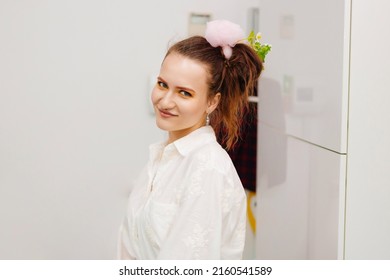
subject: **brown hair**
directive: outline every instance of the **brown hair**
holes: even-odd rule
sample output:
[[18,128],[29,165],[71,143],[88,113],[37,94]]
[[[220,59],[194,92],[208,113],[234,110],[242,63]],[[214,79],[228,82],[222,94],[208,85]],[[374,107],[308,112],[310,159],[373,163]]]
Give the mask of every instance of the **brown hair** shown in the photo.
[[240,135],[240,128],[242,124],[243,114],[247,111],[248,103],[248,96],[253,94],[262,70],[262,63],[260,59],[251,47],[245,44],[236,44],[233,49],[233,53],[229,61],[224,57],[221,47],[212,47],[203,36],[194,36],[178,42],[170,47],[166,55],[167,56],[171,53],[176,53],[197,61],[205,65],[209,74],[208,80],[209,88],[208,95],[210,99],[218,93],[222,95],[218,106],[210,116],[210,123],[213,127],[217,135],[222,135],[221,139],[227,149],[233,148],[237,141]]

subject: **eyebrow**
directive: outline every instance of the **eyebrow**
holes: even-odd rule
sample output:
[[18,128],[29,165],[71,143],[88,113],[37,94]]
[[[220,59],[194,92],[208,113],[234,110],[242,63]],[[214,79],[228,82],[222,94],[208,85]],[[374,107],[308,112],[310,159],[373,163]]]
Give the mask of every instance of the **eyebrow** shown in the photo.
[[[194,94],[196,93],[196,91],[190,88],[182,86],[178,86],[177,89],[184,90],[190,92]],[[157,79],[160,80],[166,84],[169,84],[160,76],[158,76]]]
[[192,88],[183,87],[178,87],[178,89],[184,90],[192,93],[193,94],[197,93],[194,91],[196,90],[190,89]]

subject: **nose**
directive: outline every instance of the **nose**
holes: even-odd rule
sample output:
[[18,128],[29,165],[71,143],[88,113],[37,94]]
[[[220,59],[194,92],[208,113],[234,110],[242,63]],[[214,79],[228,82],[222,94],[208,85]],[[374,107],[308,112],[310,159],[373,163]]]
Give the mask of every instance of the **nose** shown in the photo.
[[170,90],[165,92],[164,92],[158,102],[161,108],[161,109],[165,109],[165,110],[174,108],[175,106],[174,97],[174,93]]

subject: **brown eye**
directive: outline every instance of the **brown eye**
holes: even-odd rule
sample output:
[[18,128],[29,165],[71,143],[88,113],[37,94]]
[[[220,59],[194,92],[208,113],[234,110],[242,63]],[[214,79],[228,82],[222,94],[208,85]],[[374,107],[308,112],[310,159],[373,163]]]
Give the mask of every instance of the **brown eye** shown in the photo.
[[157,81],[158,86],[162,88],[168,88],[168,87],[165,83],[161,81]]
[[180,94],[186,97],[192,97],[192,94],[184,90],[182,90],[178,92],[180,93]]

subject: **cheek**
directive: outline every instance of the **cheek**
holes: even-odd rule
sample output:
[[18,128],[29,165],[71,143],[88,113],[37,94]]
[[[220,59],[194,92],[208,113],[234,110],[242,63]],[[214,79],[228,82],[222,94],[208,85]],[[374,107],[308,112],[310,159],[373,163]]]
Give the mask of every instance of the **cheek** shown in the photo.
[[195,103],[190,103],[182,104],[181,108],[183,112],[184,112],[188,115],[194,117],[199,117],[203,115],[203,114],[206,110],[207,106],[201,102],[193,102]]
[[152,91],[151,96],[150,96],[152,104],[156,104],[158,101],[159,97],[158,90],[157,92],[156,87],[154,87]]

